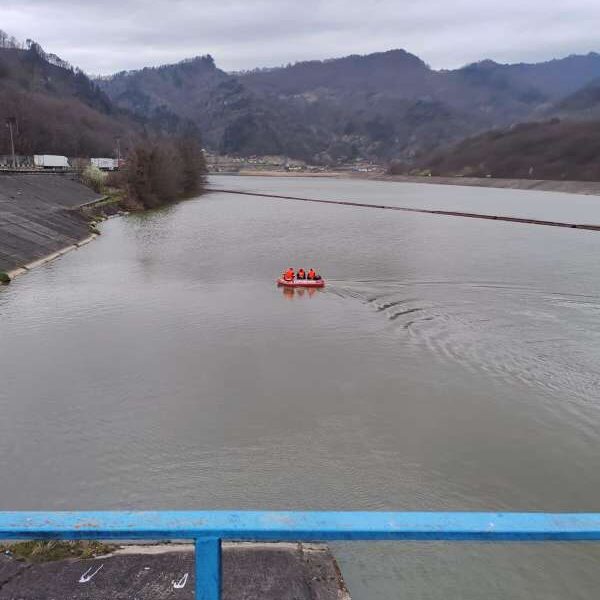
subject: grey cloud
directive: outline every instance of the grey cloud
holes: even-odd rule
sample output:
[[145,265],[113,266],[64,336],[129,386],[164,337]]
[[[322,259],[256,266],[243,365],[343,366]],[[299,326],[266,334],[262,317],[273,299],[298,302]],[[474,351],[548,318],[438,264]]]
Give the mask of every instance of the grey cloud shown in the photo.
[[104,0],[100,3],[69,0],[21,0],[2,9],[0,27],[21,39],[34,38],[46,48],[91,73],[103,73],[171,62],[199,54],[212,53],[221,69],[233,70],[276,65],[297,61],[402,48],[414,53],[436,68],[450,68],[484,58],[492,58],[501,62],[532,61],[594,50],[600,21],[600,4],[595,0],[572,0],[567,3],[549,4],[540,0],[495,0],[380,0],[376,1],[308,0],[238,0],[206,1],[180,0],[145,2],[141,0]]

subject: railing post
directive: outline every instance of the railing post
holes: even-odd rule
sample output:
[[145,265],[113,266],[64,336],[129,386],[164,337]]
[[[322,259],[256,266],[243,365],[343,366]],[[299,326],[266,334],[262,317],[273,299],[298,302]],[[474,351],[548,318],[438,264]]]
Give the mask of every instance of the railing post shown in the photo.
[[218,538],[197,538],[195,542],[195,596],[196,600],[221,600],[221,540]]

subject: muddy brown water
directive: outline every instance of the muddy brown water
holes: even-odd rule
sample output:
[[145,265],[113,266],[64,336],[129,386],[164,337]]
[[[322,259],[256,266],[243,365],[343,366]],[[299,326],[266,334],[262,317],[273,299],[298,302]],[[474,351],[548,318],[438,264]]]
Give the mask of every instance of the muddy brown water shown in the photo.
[[[215,193],[159,211],[109,220],[99,240],[0,288],[0,509],[290,509],[599,511],[600,483],[600,233]],[[383,544],[361,543],[334,546],[354,598],[595,599],[600,583],[599,544]],[[600,223],[600,200],[560,194],[366,181],[214,177],[214,186],[288,195],[469,210],[475,205],[517,216],[552,219],[566,215]],[[273,280],[288,265],[319,268],[329,285],[312,293],[277,289]]]

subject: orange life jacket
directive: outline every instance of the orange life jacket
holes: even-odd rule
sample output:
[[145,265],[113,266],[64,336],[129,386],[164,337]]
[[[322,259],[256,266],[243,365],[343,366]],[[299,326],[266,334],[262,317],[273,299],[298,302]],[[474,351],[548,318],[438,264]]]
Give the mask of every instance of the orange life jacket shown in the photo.
[[290,269],[284,273],[284,280],[288,281],[292,281],[294,278],[294,271],[291,269]]
[[308,279],[314,279],[316,275],[315,271],[312,269],[310,269],[308,273]]

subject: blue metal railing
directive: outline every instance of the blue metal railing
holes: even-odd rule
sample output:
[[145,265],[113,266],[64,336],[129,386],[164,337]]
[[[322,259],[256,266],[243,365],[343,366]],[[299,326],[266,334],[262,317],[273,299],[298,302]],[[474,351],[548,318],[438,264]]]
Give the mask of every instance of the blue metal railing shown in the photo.
[[195,541],[196,557],[196,598],[200,600],[219,600],[221,596],[221,541],[357,541],[361,540],[464,541],[600,541],[600,513],[485,513],[463,512],[290,512],[162,511],[158,512],[0,512],[0,539],[14,539],[111,540],[116,539],[141,540],[189,539]]

